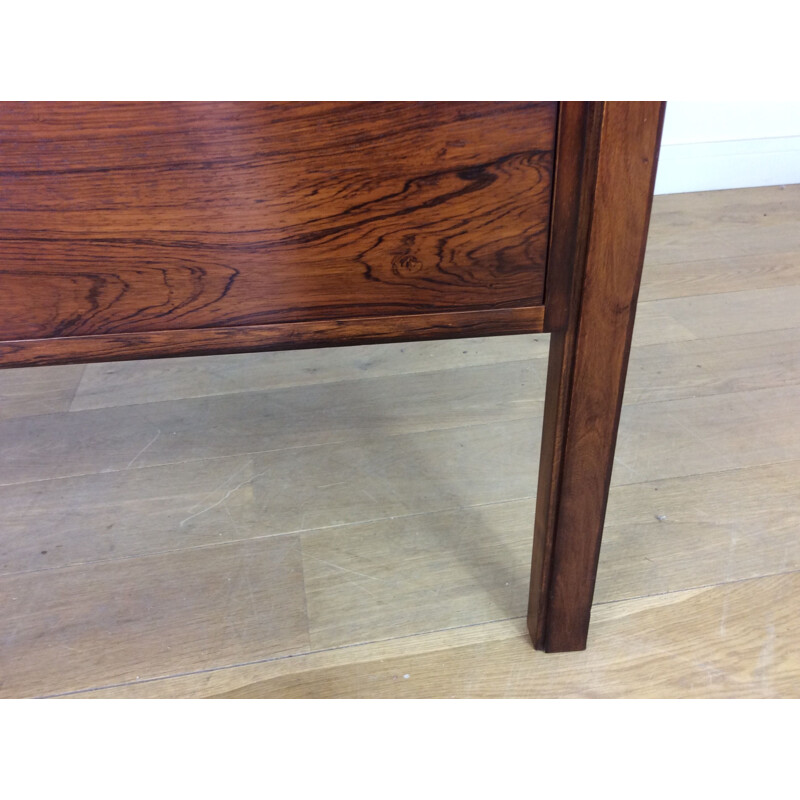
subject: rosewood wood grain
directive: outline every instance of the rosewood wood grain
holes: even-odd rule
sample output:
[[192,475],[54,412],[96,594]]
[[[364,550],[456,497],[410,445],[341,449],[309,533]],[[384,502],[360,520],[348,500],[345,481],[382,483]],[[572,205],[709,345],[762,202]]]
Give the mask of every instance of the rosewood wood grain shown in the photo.
[[557,104],[543,103],[5,103],[0,114],[0,341],[159,332],[489,309],[526,308],[542,304]]
[[546,393],[528,621],[535,647],[548,651],[568,651],[585,649],[636,304],[649,220],[664,107],[661,103],[626,103],[564,104],[561,113],[554,204],[553,237],[547,300],[546,327],[553,330]]
[[186,356],[236,353],[415,340],[426,340],[543,332],[544,309],[540,306],[529,308],[450,312],[387,317],[283,323],[256,326],[134,333],[27,340],[0,343],[0,367],[47,365],[171,357],[179,353]]
[[528,621],[536,648],[548,650],[581,650],[585,644],[652,193],[663,104],[645,103],[0,103],[0,366],[20,366],[552,331]]

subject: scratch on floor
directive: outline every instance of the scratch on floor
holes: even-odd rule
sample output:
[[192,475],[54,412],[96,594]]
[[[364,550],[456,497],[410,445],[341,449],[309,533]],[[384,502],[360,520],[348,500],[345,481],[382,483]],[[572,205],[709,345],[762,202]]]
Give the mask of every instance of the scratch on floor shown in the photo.
[[728,613],[729,599],[727,595],[723,601],[723,604],[719,632],[720,636],[724,636],[726,632],[726,624]]
[[249,481],[245,481],[227,492],[224,496],[214,503],[182,520],[179,524],[179,527],[183,527],[187,522],[211,510],[227,500],[231,495]]
[[260,614],[258,604],[255,599],[253,587],[251,582],[249,568],[247,568],[245,572],[245,578],[246,586],[250,602],[250,610],[256,615]]
[[232,525],[237,536],[244,537],[240,528],[238,524],[231,513],[227,505],[225,505],[224,508],[227,515],[231,521]]
[[618,463],[630,473],[630,477],[637,478],[638,476],[637,472],[627,463],[621,458],[617,454],[614,457],[614,462]]
[[668,413],[666,416],[691,437],[693,440],[706,447],[717,456],[726,457],[715,445],[712,437],[707,437],[702,435],[696,430],[689,427],[685,424],[673,413]]
[[[203,499],[214,495],[220,490],[235,478],[235,477],[249,466],[249,462],[244,462],[234,469],[230,475],[227,478],[212,489],[204,494]],[[198,507],[203,502],[201,501],[192,505],[189,509],[190,511]]]
[[155,436],[142,448],[126,466],[126,469],[130,468],[138,459],[141,455],[153,445],[161,435],[162,432],[160,428]]
[[266,470],[243,481],[236,486],[226,492],[220,499],[206,507],[182,520],[179,524],[179,527],[183,527],[185,523],[209,511],[225,502],[229,497],[244,486],[251,483],[258,478],[265,474],[270,470]]
[[384,582],[379,578],[354,570],[347,568],[341,566],[312,555],[305,553],[304,557],[310,558],[342,572],[349,573],[370,579],[375,581]]
[[775,665],[776,656],[775,649],[775,624],[768,624],[766,627],[766,640],[760,650],[756,668],[753,673],[753,677],[759,681],[761,688],[764,697],[775,697],[774,688],[772,684],[772,675]]

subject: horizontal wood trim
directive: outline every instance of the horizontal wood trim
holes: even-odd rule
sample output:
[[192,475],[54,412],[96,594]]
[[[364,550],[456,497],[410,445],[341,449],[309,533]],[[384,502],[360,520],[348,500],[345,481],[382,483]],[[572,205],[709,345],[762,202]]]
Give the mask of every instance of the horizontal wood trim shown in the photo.
[[235,353],[405,341],[535,333],[544,332],[544,306],[524,308],[458,312],[289,323],[238,327],[178,330],[23,340],[0,342],[0,368],[12,367]]

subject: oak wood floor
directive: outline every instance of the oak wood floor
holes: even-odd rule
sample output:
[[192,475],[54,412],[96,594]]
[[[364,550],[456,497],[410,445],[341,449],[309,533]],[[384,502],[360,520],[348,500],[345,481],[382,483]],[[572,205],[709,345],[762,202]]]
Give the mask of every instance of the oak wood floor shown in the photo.
[[0,371],[0,696],[14,697],[799,697],[800,685],[800,185],[656,197],[587,652],[549,655],[532,651],[524,623],[548,337],[526,336],[265,354]]

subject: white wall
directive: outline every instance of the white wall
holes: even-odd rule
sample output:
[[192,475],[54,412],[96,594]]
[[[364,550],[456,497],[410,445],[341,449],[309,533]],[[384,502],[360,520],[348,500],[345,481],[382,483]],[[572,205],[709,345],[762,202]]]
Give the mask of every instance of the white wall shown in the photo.
[[800,102],[676,102],[667,105],[655,192],[659,194],[800,183]]

